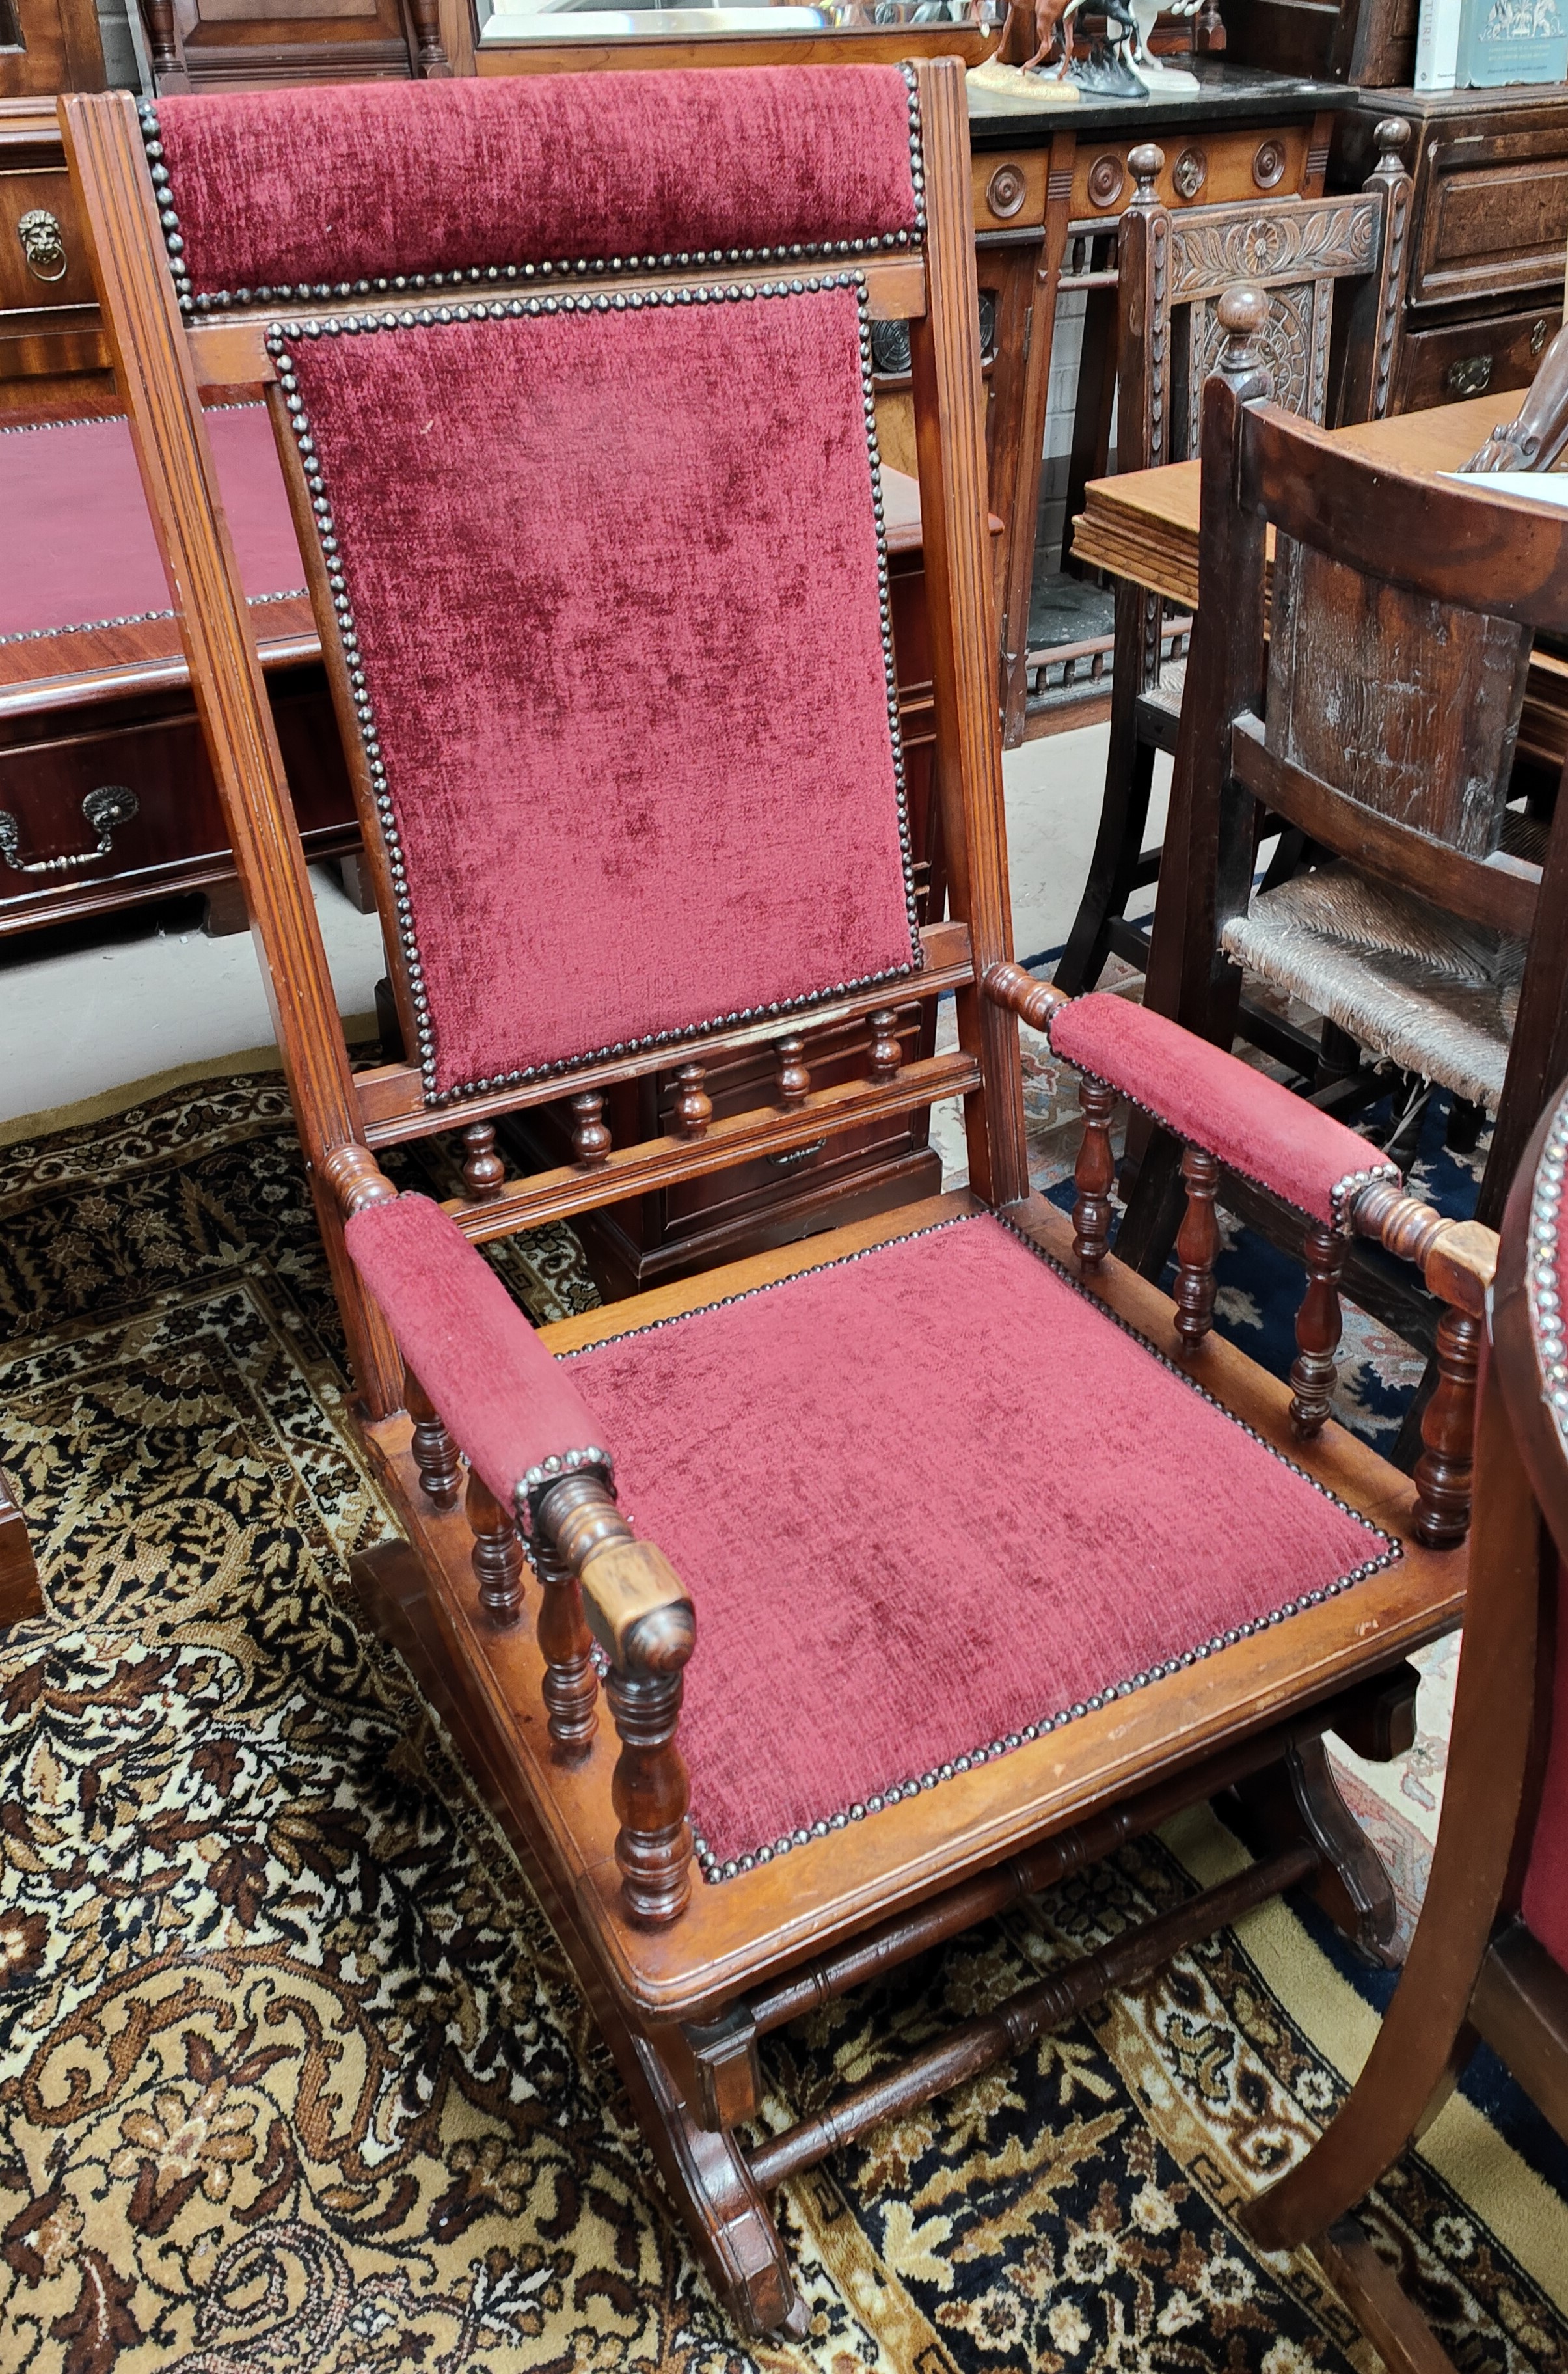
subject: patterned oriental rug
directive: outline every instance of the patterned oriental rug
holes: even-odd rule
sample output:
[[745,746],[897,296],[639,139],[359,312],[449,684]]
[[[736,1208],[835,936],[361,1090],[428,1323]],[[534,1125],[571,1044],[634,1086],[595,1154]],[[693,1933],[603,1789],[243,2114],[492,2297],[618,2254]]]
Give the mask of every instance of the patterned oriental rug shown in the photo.
[[[879,2133],[789,2189],[785,2211],[814,2322],[801,2346],[743,2345],[716,2306],[660,2195],[617,2086],[531,1892],[401,1668],[357,1620],[344,1561],[390,1529],[346,1428],[342,1353],[280,1081],[257,1074],[166,1091],[111,1119],[0,1149],[0,1457],[18,1483],[41,1559],[50,1614],[0,1641],[0,2365],[10,2374],[1081,2374],[1374,2372],[1375,2362],[1308,2259],[1263,2259],[1238,2229],[1238,2205],[1307,2145],[1369,2047],[1381,1992],[1304,1909],[1276,1904],[966,2088]],[[1387,2187],[1374,2224],[1435,2316],[1464,2374],[1568,2374],[1568,2158],[1495,2070],[1480,2069]],[[842,2084],[1240,1863],[1232,1835],[1206,1811],[942,1952],[771,2039],[767,2121],[779,2127]],[[563,1228],[507,1248],[504,1275],[537,1321],[582,1305],[592,1293],[576,1240]],[[1238,1242],[1227,1253],[1226,1324],[1272,1352],[1269,1264]],[[1036,1064],[1029,1089],[1043,1179],[1066,1095]],[[1410,1765],[1430,1813],[1440,1779],[1440,1745]],[[1407,1774],[1377,1777],[1387,1826],[1402,1823]],[[1365,1342],[1354,1377],[1393,1357]]]

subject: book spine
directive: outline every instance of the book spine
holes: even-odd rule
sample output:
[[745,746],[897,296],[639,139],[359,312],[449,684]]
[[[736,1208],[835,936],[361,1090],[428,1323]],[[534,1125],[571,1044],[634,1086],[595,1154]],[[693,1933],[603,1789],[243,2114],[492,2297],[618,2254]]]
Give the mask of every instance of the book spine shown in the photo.
[[1445,90],[1456,88],[1463,0],[1422,0],[1413,84],[1417,91]]

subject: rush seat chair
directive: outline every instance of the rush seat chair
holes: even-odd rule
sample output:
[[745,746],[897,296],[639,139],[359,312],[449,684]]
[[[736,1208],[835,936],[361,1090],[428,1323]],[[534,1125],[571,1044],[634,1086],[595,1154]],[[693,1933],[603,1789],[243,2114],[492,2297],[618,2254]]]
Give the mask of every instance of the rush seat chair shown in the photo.
[[[962,69],[937,65],[504,80],[180,100],[66,99],[62,111],[116,359],[260,947],[371,1446],[405,1534],[357,1569],[373,1617],[407,1655],[525,1857],[712,2279],[743,2329],[801,2331],[803,2313],[769,2201],[780,2183],[897,2110],[932,2097],[1281,1887],[1303,1882],[1375,1953],[1391,1937],[1392,1892],[1328,1777],[1325,1730],[1388,1754],[1410,1726],[1408,1649],[1455,1624],[1463,1606],[1473,1347],[1493,1242],[1410,1201],[1356,1138],[1219,1052],[1111,998],[1066,1002],[1012,965],[989,600],[980,368]],[[759,2133],[761,2036],[1195,1802],[1257,1775],[1271,1813],[1252,1867],[778,2133]],[[950,1096],[964,1099],[972,1187],[532,1333],[476,1248],[496,1238]],[[408,1061],[351,1075],[203,425],[201,389],[266,387],[357,789]],[[875,319],[909,320],[950,919],[917,928],[911,908],[869,351]],[[1347,1230],[1408,1252],[1456,1307],[1454,1347],[1414,1485],[1326,1422],[1338,1323],[1333,1270]],[[1274,1382],[1211,1333],[1217,1160],[1258,1169],[1299,1208],[1311,1274],[1292,1385]],[[1113,1087],[1121,1086],[1193,1141],[1177,1307],[1107,1257]],[[1023,1013],[1084,1070],[1085,1136],[1072,1222],[1028,1191],[1016,1016]],[[577,1120],[569,1164],[509,1179],[494,1130],[507,1111],[567,1096]],[[465,1192],[445,1206],[393,1191],[380,1151],[438,1132],[462,1133]],[[752,1111],[714,1117],[704,1063],[758,1044],[775,1050],[775,1095]],[[661,1135],[614,1144],[606,1091],[659,1071],[674,1082]],[[908,1060],[899,1015],[953,991],[957,1046]],[[812,1031],[863,1029],[864,1075],[813,1087]]]
[[1353,2211],[1443,2106],[1478,2037],[1492,2047],[1564,2141],[1568,2141],[1568,1387],[1563,1312],[1568,1279],[1563,1209],[1568,1148],[1568,1085],[1549,1102],[1515,1177],[1506,1210],[1488,1329],[1490,1361],[1478,1419],[1476,1557],[1457,1690],[1443,1808],[1428,1886],[1401,1980],[1363,2072],[1323,2137],[1288,2176],[1254,2204],[1246,2220],[1267,2249],[1309,2242],[1393,2374],[1439,2374],[1450,2362]]

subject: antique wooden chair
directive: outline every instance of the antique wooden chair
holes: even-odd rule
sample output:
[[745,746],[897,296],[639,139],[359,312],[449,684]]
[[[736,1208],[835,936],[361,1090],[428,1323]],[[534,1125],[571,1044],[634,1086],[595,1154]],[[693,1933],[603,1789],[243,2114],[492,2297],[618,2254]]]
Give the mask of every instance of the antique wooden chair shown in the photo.
[[[1210,628],[1196,620],[1145,1002],[1223,1045],[1232,1043],[1244,966],[1332,1021],[1350,1050],[1345,1075],[1318,1093],[1363,1097],[1375,1081],[1357,1050],[1439,1084],[1496,1116],[1476,1217],[1492,1227],[1549,1088],[1568,1064],[1568,839],[1561,799],[1552,829],[1509,807],[1509,775],[1533,630],[1568,627],[1568,530],[1555,512],[1458,482],[1407,476],[1350,452],[1259,399],[1267,386],[1246,292],[1234,293],[1232,344],[1206,391],[1200,566],[1205,582],[1233,589]],[[1123,1259],[1157,1273],[1181,1209],[1174,1139],[1136,1144],[1137,1177],[1117,1241]],[[1255,855],[1265,816],[1305,835],[1312,862],[1290,880],[1253,889]],[[1430,1338],[1433,1314],[1387,1281],[1363,1280],[1385,1316],[1419,1342]],[[1246,1217],[1270,1222],[1242,1179],[1226,1194]]]
[[1288,2248],[1308,2240],[1394,2374],[1428,2374],[1448,2363],[1352,2211],[1442,2107],[1477,2037],[1492,2045],[1564,2140],[1568,2140],[1568,1373],[1562,1328],[1568,1271],[1562,1230],[1563,1180],[1568,1153],[1568,1089],[1560,1089],[1537,1128],[1509,1196],[1488,1324],[1490,1360],[1477,1423],[1476,1543],[1440,1824],[1428,1886],[1403,1974],[1363,2071],[1322,2139],[1292,2172],[1255,2204],[1245,2221],[1266,2248]]
[[[1324,1730],[1388,1754],[1409,1721],[1408,1648],[1454,1624],[1463,1604],[1470,1386],[1455,1358],[1412,1485],[1325,1422],[1321,1279],[1293,1390],[1211,1335],[1216,1161],[1258,1164],[1321,1239],[1355,1229],[1416,1260],[1472,1332],[1492,1268],[1491,1240],[1410,1201],[1353,1135],[1218,1051],[1110,997],[1066,1003],[1010,963],[963,76],[949,64],[543,79],[170,100],[138,121],[124,99],[62,102],[110,332],[253,918],[373,1452],[407,1535],[357,1566],[374,1619],[404,1648],[527,1861],[714,2282],[748,2330],[802,2321],[767,2194],[895,2110],[929,2098],[1273,1891],[1302,1880],[1375,1953],[1392,1935],[1392,1891],[1329,1781]],[[1281,1817],[1258,1864],[773,2134],[757,2135],[760,2036],[1193,1802],[1261,1773]],[[204,383],[266,385],[358,789],[411,1062],[349,1074],[198,402]],[[950,1095],[964,1099],[972,1187],[532,1333],[475,1248],[492,1238]],[[870,320],[909,320],[950,921],[912,928],[869,371]],[[1113,1081],[1194,1138],[1179,1310],[1106,1259]],[[1075,1221],[1028,1193],[1016,1015],[1090,1074]],[[511,1181],[478,1130],[565,1089],[579,1117],[570,1162]],[[392,1189],[376,1158],[411,1137],[463,1130],[468,1191],[444,1207]],[[673,1064],[679,1091],[659,1136],[612,1145],[606,1089]],[[703,1064],[758,1044],[776,1050],[769,1100],[715,1118]],[[895,1009],[954,991],[957,1047],[905,1060]],[[861,1076],[813,1087],[810,1032],[864,1028]]]
[[[1242,284],[1262,292],[1269,311],[1259,331],[1275,403],[1321,426],[1330,411],[1339,422],[1382,417],[1387,404],[1392,340],[1403,300],[1411,178],[1400,157],[1410,126],[1395,117],[1377,124],[1378,161],[1362,194],[1204,209],[1188,217],[1164,206],[1153,186],[1165,159],[1150,144],[1129,155],[1138,187],[1120,225],[1117,472],[1150,468],[1199,452],[1202,387],[1223,347],[1220,300]],[[1156,752],[1175,750],[1185,669],[1171,626],[1159,597],[1127,581],[1117,582],[1111,731],[1099,829],[1082,897],[1054,980],[1071,995],[1094,986],[1111,952],[1144,968],[1149,928],[1125,915],[1134,893],[1158,880],[1160,848],[1143,849]],[[1335,292],[1343,282],[1349,300],[1336,322]]]

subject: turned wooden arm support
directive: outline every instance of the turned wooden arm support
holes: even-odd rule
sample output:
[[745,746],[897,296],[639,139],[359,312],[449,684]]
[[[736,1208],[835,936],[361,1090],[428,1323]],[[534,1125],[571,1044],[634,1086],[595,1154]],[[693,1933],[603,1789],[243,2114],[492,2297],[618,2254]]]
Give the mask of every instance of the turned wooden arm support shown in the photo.
[[1496,1232],[1476,1222],[1456,1222],[1386,1181],[1375,1181],[1362,1190],[1349,1210],[1352,1232],[1382,1244],[1387,1251],[1418,1267],[1431,1290],[1442,1302],[1479,1322],[1484,1317],[1487,1293],[1495,1275],[1499,1241]]
[[319,1170],[345,1221],[374,1204],[395,1200],[399,1191],[385,1176],[369,1149],[356,1143],[337,1146],[321,1160]]
[[628,1671],[672,1675],[683,1669],[696,1645],[696,1612],[677,1575],[656,1545],[636,1538],[605,1484],[597,1475],[579,1475],[547,1487],[538,1501],[534,1529],[550,1540],[567,1569],[577,1578],[591,1633],[614,1666]]
[[1012,1012],[1035,1029],[1046,1030],[1048,1017],[1070,1002],[1065,993],[1040,981],[1014,963],[996,963],[986,971],[981,983],[983,994],[992,1003]]

